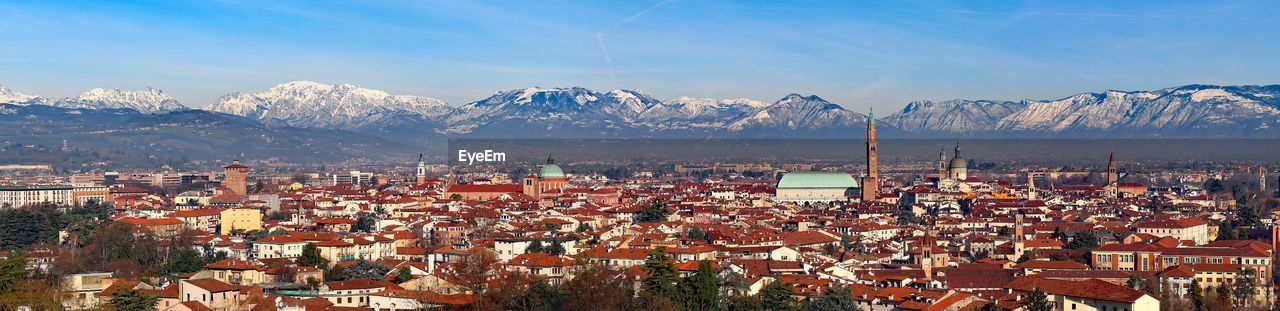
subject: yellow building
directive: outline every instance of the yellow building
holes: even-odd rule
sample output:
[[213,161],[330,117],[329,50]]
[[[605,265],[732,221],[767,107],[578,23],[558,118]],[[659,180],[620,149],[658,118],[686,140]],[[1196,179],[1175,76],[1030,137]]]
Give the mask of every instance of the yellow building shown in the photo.
[[224,235],[229,234],[232,230],[240,229],[244,231],[262,230],[262,213],[258,209],[248,208],[234,208],[225,210],[220,213],[221,228],[220,233]]

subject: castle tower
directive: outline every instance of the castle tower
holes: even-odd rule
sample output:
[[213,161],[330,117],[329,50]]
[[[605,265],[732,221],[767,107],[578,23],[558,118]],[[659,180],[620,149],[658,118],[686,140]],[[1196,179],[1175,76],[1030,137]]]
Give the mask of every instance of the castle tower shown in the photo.
[[229,192],[239,196],[243,196],[247,194],[247,175],[248,167],[242,164],[237,160],[233,160],[232,164],[228,165],[224,167],[224,178],[221,185]]
[[417,164],[416,177],[416,183],[420,185],[426,183],[426,165],[422,154],[419,155],[419,160]]
[[879,183],[878,179],[879,175],[878,162],[878,146],[875,121],[873,111],[868,115],[867,124],[867,136],[866,147],[867,167],[866,175],[863,179],[861,185],[862,194],[861,197],[863,202],[876,200],[879,189]]
[[1109,158],[1106,175],[1106,186],[1115,186],[1118,180],[1118,166],[1115,160],[1114,156],[1114,152],[1111,152]]

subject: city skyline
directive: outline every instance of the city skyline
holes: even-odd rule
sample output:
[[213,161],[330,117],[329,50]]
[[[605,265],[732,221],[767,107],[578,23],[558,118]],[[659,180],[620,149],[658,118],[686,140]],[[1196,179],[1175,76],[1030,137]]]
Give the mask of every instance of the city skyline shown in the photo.
[[[663,100],[676,97],[747,98],[769,102],[789,93],[816,94],[852,110],[863,111],[873,107],[892,112],[912,100],[981,99],[1053,99],[1075,93],[1110,89],[1149,90],[1184,84],[1275,84],[1280,63],[1269,57],[1280,48],[1273,40],[1258,40],[1278,23],[1266,15],[1276,4],[1251,2],[1150,4],[1074,3],[1069,5],[1022,3],[976,5],[936,2],[905,4],[804,2],[763,5],[739,5],[717,2],[661,1],[589,6],[566,2],[508,8],[494,3],[321,3],[307,8],[277,2],[229,2],[197,3],[0,3],[7,16],[0,24],[15,30],[10,44],[24,47],[0,52],[0,85],[31,94],[52,97],[74,96],[92,87],[137,89],[150,85],[164,90],[189,107],[199,107],[230,91],[259,91],[286,81],[301,80],[355,84],[394,93],[437,97],[456,107],[496,92],[530,86],[641,90]],[[1246,48],[1227,48],[1243,42]]]

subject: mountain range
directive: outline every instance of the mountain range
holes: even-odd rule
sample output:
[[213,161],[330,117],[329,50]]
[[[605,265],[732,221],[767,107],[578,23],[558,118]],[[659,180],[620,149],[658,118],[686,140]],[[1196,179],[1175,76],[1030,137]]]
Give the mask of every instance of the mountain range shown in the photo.
[[[410,149],[422,142],[458,137],[511,138],[573,137],[640,138],[762,137],[775,138],[862,138],[868,117],[813,95],[789,94],[771,103],[747,99],[720,99],[681,97],[663,101],[636,90],[595,91],[581,87],[559,88],[532,87],[500,91],[482,99],[455,107],[431,97],[392,94],[355,85],[294,81],[259,91],[229,93],[200,108],[189,108],[154,87],[136,91],[95,88],[75,97],[53,98],[29,95],[0,86],[0,122],[12,127],[0,137],[12,142],[68,135],[73,131],[90,133],[110,130],[113,135],[140,135],[138,129],[191,132],[185,139],[201,141],[209,135],[194,135],[220,125],[227,134],[256,135],[268,141],[311,141],[307,135],[324,135],[318,139],[354,139],[372,145],[402,144]],[[978,100],[916,101],[877,121],[882,137],[934,138],[1132,138],[1171,137],[1280,138],[1280,85],[1258,86],[1187,85],[1151,91],[1111,91],[1077,94],[1053,100]],[[103,128],[128,125],[134,132]]]

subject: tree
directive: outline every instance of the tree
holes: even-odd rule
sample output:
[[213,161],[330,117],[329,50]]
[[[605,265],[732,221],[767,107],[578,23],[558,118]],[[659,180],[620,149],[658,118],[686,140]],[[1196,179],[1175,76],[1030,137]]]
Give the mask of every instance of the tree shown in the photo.
[[686,237],[690,239],[699,240],[704,240],[707,236],[707,232],[703,228],[696,226],[692,226],[688,228],[686,233]]
[[553,255],[563,255],[566,251],[565,247],[562,245],[561,241],[557,238],[553,238],[551,243],[546,249],[546,253]]
[[[449,276],[456,280],[455,283],[467,289],[476,294],[483,294],[487,287],[487,283],[496,272],[499,267],[500,262],[496,253],[481,247],[474,247],[467,250],[461,261],[456,264],[454,269],[449,271]],[[488,308],[484,300],[476,300],[474,307],[478,310],[484,310]]]
[[689,295],[686,300],[686,309],[691,310],[716,310],[720,309],[719,286],[715,269],[711,265],[711,261],[699,261],[698,271],[686,283],[690,285]]
[[1217,310],[1226,310],[1230,309],[1232,304],[1233,290],[1232,286],[1223,285],[1215,288],[1216,297],[1215,302]]
[[665,200],[656,200],[656,201],[640,211],[634,218],[636,223],[655,222],[666,221],[670,213]]
[[287,264],[281,264],[276,267],[275,278],[275,282],[290,283],[295,283],[298,275],[298,272],[295,266]]
[[858,309],[856,303],[853,298],[851,290],[847,287],[841,286],[834,286],[806,305],[804,309],[807,311],[842,310],[854,310]]
[[791,296],[795,295],[793,287],[783,283],[775,277],[774,281],[764,287],[759,293],[761,304],[765,310],[776,311],[794,311],[799,309],[795,299]]
[[668,298],[681,296],[678,285],[680,280],[678,274],[665,251],[665,247],[660,246],[648,253],[648,257],[643,266],[645,270],[649,271],[650,275],[642,281],[640,296],[641,307],[645,309],[658,309],[668,307],[668,303],[679,303]]
[[601,264],[582,260],[572,278],[567,280],[562,287],[564,295],[559,310],[626,310],[634,308],[634,289],[631,281],[622,276],[621,272],[608,269]]
[[376,221],[371,214],[364,214],[357,217],[357,222],[351,227],[350,232],[372,232],[376,224]]
[[363,260],[360,260],[344,269],[344,280],[367,279],[381,280],[386,278],[386,277],[391,270],[391,267],[383,263]]
[[1194,307],[1197,311],[1201,310],[1205,310],[1206,305],[1205,304],[1204,290],[1196,279],[1197,278],[1192,278],[1192,280],[1189,291],[1189,298],[1192,302]]
[[588,223],[584,222],[580,222],[578,226],[575,230],[575,232],[582,233],[593,230],[592,226]]
[[21,281],[13,286],[13,290],[5,293],[0,293],[0,310],[9,310],[4,306],[25,306],[30,307],[30,310],[63,310],[62,300],[63,294],[58,282],[51,283],[44,280],[27,279]]
[[201,270],[206,263],[200,252],[188,247],[183,247],[171,246],[164,270],[166,274],[182,274],[194,272]]
[[1050,303],[1046,294],[1038,288],[1034,288],[1032,292],[1026,305],[1026,309],[1029,311],[1053,311],[1053,307],[1051,303]]
[[321,255],[320,251],[317,246],[312,243],[307,243],[303,248],[300,256],[297,260],[298,265],[322,268],[327,265],[327,261]]
[[1072,249],[1090,249],[1098,247],[1100,240],[1096,233],[1090,230],[1082,230],[1074,233],[1068,247]]
[[1222,220],[1219,225],[1218,234],[1216,240],[1233,240],[1237,239],[1236,232],[1235,228],[1229,220]]
[[525,253],[541,253],[545,251],[540,238],[535,238],[530,241],[530,244],[526,248]]
[[1257,273],[1255,270],[1246,268],[1239,272],[1235,281],[1233,291],[1233,298],[1235,298],[1237,306],[1242,308],[1248,306],[1257,292],[1257,283],[1256,279]]
[[396,283],[404,283],[409,281],[413,279],[410,269],[407,267],[401,267],[398,271],[396,278]]
[[1139,290],[1143,290],[1146,284],[1146,280],[1143,279],[1132,273],[1126,281],[1126,286],[1135,289]]
[[26,269],[27,261],[24,257],[11,253],[7,257],[0,261],[0,293],[6,293],[12,291],[16,285],[22,280],[26,278],[28,274]]
[[114,294],[108,302],[116,311],[147,311],[154,310],[156,305],[159,300],[156,296],[145,295],[136,290],[131,289],[127,289]]

